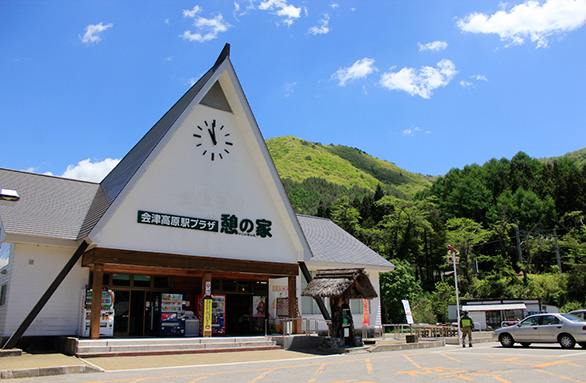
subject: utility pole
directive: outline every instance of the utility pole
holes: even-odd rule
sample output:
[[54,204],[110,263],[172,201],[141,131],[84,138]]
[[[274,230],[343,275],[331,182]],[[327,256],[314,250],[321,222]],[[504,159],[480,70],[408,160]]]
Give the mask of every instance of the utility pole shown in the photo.
[[459,345],[461,345],[461,335],[460,314],[459,295],[458,286],[457,269],[456,264],[458,259],[457,255],[459,255],[459,251],[452,246],[448,244],[448,262],[450,258],[452,258],[454,275],[455,290],[456,298],[457,320],[457,334]]

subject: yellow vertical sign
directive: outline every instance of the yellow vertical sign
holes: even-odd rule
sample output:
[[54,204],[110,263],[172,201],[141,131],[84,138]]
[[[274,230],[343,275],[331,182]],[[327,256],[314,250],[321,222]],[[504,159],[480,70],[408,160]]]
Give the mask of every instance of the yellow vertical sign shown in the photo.
[[204,332],[204,336],[206,336],[206,332],[210,334],[207,336],[211,336],[212,326],[212,299],[206,299],[208,298],[204,299],[204,321],[203,326]]

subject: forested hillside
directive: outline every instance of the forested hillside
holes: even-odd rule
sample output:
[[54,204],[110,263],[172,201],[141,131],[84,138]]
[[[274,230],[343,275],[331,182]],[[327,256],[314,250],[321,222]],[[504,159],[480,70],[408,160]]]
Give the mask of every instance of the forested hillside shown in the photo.
[[282,178],[296,210],[330,218],[397,266],[394,272],[381,275],[381,291],[384,307],[384,323],[402,323],[405,319],[400,299],[410,299],[416,322],[434,323],[447,320],[447,303],[456,303],[452,266],[446,259],[446,246],[450,244],[460,251],[458,282],[461,298],[539,298],[542,303],[558,306],[562,312],[586,307],[586,171],[577,156],[564,156],[547,160],[534,159],[521,152],[511,159],[493,159],[482,165],[470,165],[460,169],[454,169],[430,183],[429,178],[392,167],[377,169],[378,161],[357,149],[308,143],[292,137],[284,137],[269,145]]
[[360,198],[373,193],[379,185],[386,194],[410,199],[418,192],[431,186],[430,177],[408,172],[391,163],[377,159],[357,149],[338,145],[325,145],[309,142],[290,136],[269,139],[266,143],[295,210],[299,213],[318,215],[331,207],[340,197]]

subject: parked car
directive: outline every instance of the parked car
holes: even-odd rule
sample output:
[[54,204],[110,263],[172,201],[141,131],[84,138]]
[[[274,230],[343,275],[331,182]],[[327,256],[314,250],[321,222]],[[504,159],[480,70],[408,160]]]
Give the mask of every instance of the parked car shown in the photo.
[[586,309],[581,309],[583,310],[575,310],[570,312],[570,314],[582,319],[582,320],[586,320]]
[[523,347],[527,347],[532,343],[558,343],[564,348],[573,348],[577,342],[581,347],[586,348],[586,322],[573,315],[557,313],[534,314],[527,317],[515,325],[499,328],[494,333],[503,347],[513,347],[514,343],[520,343]]

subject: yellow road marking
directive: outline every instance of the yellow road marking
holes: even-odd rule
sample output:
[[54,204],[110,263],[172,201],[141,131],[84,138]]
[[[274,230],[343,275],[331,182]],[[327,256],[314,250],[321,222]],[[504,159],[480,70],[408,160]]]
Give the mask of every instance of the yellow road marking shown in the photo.
[[421,366],[408,356],[407,355],[403,355],[405,359],[406,359],[410,362],[417,368],[421,368]]
[[539,369],[534,370],[536,371],[551,375],[552,376],[573,382],[580,383],[584,383],[584,381],[582,381],[567,377],[560,375],[555,374],[551,372]]
[[316,382],[316,378],[324,371],[327,364],[328,363],[322,363],[319,368],[314,374],[312,378],[308,381],[309,383]]
[[249,382],[251,383],[255,383],[259,381],[265,377],[267,375],[273,371],[275,369],[269,369],[260,375],[256,378]]
[[440,355],[447,358],[452,360],[454,361],[461,362],[461,361],[446,354],[442,353],[438,354]]
[[373,367],[370,359],[366,359],[366,362],[367,374],[373,374]]

